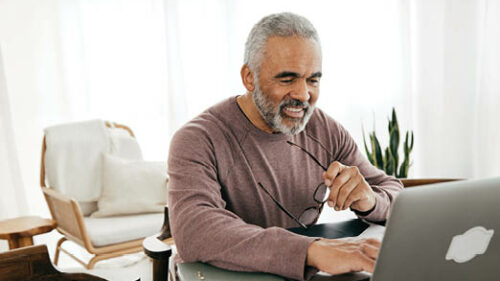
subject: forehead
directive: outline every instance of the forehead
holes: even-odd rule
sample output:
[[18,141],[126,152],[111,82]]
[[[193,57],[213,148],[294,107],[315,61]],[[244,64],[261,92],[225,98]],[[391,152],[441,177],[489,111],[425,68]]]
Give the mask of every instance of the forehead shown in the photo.
[[261,72],[270,72],[291,71],[306,75],[311,73],[320,72],[321,70],[321,52],[319,44],[315,40],[301,37],[270,37],[267,41],[264,50],[261,66]]

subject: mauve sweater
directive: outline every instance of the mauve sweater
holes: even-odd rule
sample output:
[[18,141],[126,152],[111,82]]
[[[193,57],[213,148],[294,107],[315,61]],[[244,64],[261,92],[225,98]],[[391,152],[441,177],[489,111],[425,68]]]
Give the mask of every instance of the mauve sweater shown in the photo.
[[261,182],[275,198],[297,217],[308,207],[317,206],[313,198],[313,192],[322,179],[323,170],[304,152],[287,144],[288,139],[308,150],[325,166],[336,160],[347,166],[357,166],[376,194],[376,207],[364,218],[375,221],[385,220],[394,197],[402,188],[401,183],[370,164],[360,152],[351,136],[342,126],[316,107],[304,131],[296,135],[270,134],[256,128],[246,117],[238,105],[234,96],[207,110],[178,130],[171,141],[168,162],[168,202],[171,227],[180,259],[185,262],[200,261],[230,270],[267,272],[298,280],[308,279],[314,270],[306,266],[307,248],[316,238],[306,237],[288,232],[285,228],[299,226],[287,216],[256,183]]

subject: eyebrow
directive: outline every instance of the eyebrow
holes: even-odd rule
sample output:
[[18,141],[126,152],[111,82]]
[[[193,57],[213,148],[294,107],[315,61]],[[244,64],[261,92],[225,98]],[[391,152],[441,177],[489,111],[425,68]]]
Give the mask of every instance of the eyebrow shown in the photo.
[[301,76],[298,73],[289,71],[284,71],[282,72],[281,72],[274,76],[274,78],[278,78],[279,80],[279,78],[292,77],[297,78]]
[[313,73],[309,78],[321,78],[322,77],[322,73],[320,72],[315,72],[317,73]]
[[[278,79],[281,78],[290,77],[299,78],[300,76],[298,73],[290,71],[283,71],[274,76],[274,78]],[[322,74],[321,72],[315,72],[317,73],[313,73],[309,78],[319,78],[323,75]]]

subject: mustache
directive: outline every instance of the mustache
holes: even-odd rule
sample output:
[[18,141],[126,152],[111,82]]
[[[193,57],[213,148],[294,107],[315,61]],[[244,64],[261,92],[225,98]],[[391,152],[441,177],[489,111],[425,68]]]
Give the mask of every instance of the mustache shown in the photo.
[[305,107],[303,108],[307,111],[308,110],[310,106],[309,102],[303,102],[299,100],[295,99],[287,99],[289,100],[285,100],[280,103],[280,110],[288,106],[298,106]]

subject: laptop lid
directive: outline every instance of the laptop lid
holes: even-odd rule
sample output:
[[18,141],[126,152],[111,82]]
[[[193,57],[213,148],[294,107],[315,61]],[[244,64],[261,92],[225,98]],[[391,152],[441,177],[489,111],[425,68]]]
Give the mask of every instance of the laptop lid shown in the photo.
[[500,261],[500,177],[490,179],[472,180],[437,184],[407,189],[402,192],[395,201],[387,226],[373,276],[372,281],[404,281],[479,280],[498,280]]

